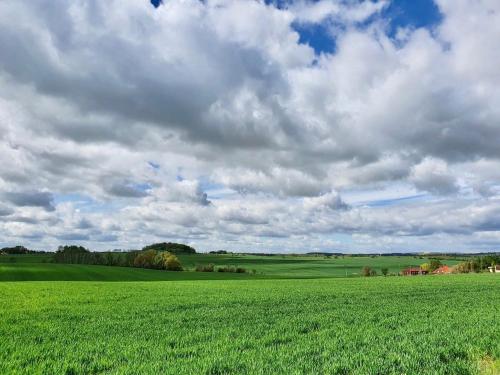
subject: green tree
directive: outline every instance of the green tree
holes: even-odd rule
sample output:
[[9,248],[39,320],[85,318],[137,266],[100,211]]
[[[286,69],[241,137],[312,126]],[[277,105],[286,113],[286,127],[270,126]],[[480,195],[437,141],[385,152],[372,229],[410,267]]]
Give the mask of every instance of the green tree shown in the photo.
[[165,265],[166,266],[165,268],[170,271],[182,271],[183,269],[181,264],[177,256],[173,254],[171,254],[166,258]]
[[156,259],[157,251],[155,250],[147,250],[139,253],[137,255],[134,260],[134,265],[135,267],[144,268],[156,268],[155,257]]
[[442,266],[442,264],[440,260],[436,259],[431,259],[429,263],[429,271],[432,272]]
[[130,267],[134,266],[134,261],[139,251],[135,250],[131,251],[129,251],[123,254],[120,254],[121,265],[124,266]]
[[90,253],[90,251],[81,246],[71,245],[69,246],[59,246],[57,251],[55,253],[53,258],[55,262],[60,263],[83,263]]
[[420,265],[420,269],[423,271],[429,272],[431,271],[431,267],[429,263],[424,263]]
[[167,242],[163,242],[161,243],[157,243],[150,245],[146,246],[142,249],[143,251],[148,250],[167,251],[173,254],[193,254],[197,252],[193,247],[183,244]]

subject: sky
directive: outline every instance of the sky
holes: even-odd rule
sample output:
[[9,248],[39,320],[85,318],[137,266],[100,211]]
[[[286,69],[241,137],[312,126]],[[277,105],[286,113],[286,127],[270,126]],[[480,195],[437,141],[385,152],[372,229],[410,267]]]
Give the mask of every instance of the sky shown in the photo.
[[0,246],[24,245],[34,249],[54,250],[61,244],[79,244],[95,250],[138,248],[159,241],[184,242],[202,251],[224,249],[233,251],[293,253],[315,251],[354,253],[500,251],[500,3],[496,0],[268,0],[162,0],[76,0],[2,0],[0,8]]

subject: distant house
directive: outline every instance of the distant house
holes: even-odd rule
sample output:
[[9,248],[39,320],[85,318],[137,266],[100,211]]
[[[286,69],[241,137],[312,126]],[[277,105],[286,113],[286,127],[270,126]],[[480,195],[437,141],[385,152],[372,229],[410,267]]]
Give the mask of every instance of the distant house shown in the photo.
[[452,271],[450,267],[446,265],[443,265],[432,272],[432,274],[450,274]]
[[411,268],[404,269],[401,273],[405,276],[421,275],[425,275],[429,272],[424,270],[423,270],[419,267],[409,267]]
[[493,273],[500,273],[500,265],[494,265],[496,266],[492,266],[488,267],[489,271]]

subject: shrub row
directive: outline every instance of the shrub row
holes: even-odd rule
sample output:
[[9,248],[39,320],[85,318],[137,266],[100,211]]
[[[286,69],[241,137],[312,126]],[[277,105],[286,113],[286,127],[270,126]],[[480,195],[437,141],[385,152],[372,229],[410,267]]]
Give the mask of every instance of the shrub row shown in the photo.
[[215,268],[214,264],[208,264],[204,265],[202,264],[198,264],[200,265],[196,265],[195,270],[197,272],[217,272],[238,273],[246,273],[248,272],[245,268],[241,267],[227,266],[223,266]]

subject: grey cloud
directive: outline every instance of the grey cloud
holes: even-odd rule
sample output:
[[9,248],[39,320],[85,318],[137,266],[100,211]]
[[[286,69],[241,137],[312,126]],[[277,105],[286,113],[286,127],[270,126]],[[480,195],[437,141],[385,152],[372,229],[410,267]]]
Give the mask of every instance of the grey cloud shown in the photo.
[[71,233],[67,233],[61,234],[56,236],[57,239],[65,241],[86,241],[90,239],[89,235],[84,233],[70,232]]
[[44,238],[45,236],[46,235],[42,232],[32,232],[30,233],[24,233],[19,235],[20,237],[24,239],[35,240],[39,240]]
[[[156,46],[144,40],[141,44],[131,43],[117,32],[112,32],[109,28],[113,27],[102,13],[111,11],[115,5],[106,4],[84,11],[83,7],[77,11],[83,13],[85,22],[93,23],[92,27],[108,31],[105,36],[96,40],[88,39],[82,44],[74,35],[78,33],[76,22],[64,3],[46,2],[39,11],[36,6],[23,9],[25,18],[36,13],[38,21],[31,30],[19,30],[12,24],[4,28],[0,42],[3,50],[16,51],[0,60],[3,70],[23,82],[34,84],[39,93],[66,99],[72,97],[72,103],[85,112],[92,111],[109,114],[117,121],[129,123],[134,121],[154,124],[160,128],[170,128],[178,130],[189,140],[216,143],[225,147],[241,147],[247,145],[273,144],[271,130],[254,121],[240,121],[240,125],[235,127],[232,119],[214,122],[205,115],[224,93],[239,89],[248,80],[262,83],[259,95],[264,104],[275,91],[270,86],[278,88],[284,84],[277,70],[268,66],[260,51],[222,40],[217,35],[215,31],[197,26],[196,22],[178,25],[186,30],[176,34],[175,39],[168,25],[156,24],[146,13],[137,15],[137,22],[152,34],[160,34],[172,43],[185,43],[195,50],[205,62],[203,66],[185,58],[184,51],[171,50],[172,56],[166,59],[162,57]],[[140,137],[140,133],[128,124],[126,132],[108,124],[98,125],[88,121],[78,123],[72,120],[74,126],[61,126],[56,130],[77,141],[108,140],[114,141],[125,139],[129,141]],[[46,28],[55,44],[51,46],[67,59],[68,63],[78,66],[79,74],[71,74],[50,57],[37,31],[36,26]],[[86,54],[97,54],[107,68],[95,63],[86,63]],[[48,19],[56,17],[57,23],[68,27],[54,27]],[[158,57],[154,59],[143,59],[145,55]],[[184,60],[182,64],[172,63],[169,58],[176,62]],[[28,62],[37,61],[36,67]],[[56,43],[64,39],[68,43]]]
[[41,221],[36,218],[32,217],[20,216],[12,216],[14,217],[9,217],[9,221],[12,222],[16,222],[30,224],[37,224]]
[[53,200],[53,196],[50,192],[32,191],[27,191],[23,192],[7,192],[3,194],[6,200],[17,206],[39,207],[43,208],[47,211],[54,211],[55,209]]
[[89,229],[93,228],[94,225],[92,224],[90,220],[83,218],[77,223],[76,228],[79,229]]
[[102,234],[91,238],[94,240],[100,242],[114,242],[118,240],[118,236],[113,234]]
[[265,215],[260,214],[244,207],[234,207],[228,209],[219,211],[219,215],[221,219],[226,221],[252,225],[259,224],[269,224],[269,218]]
[[304,207],[309,210],[313,211],[325,209],[334,210],[346,210],[350,208],[350,207],[342,198],[337,192],[332,192],[327,193],[323,194],[316,197],[310,197],[304,198]]
[[9,207],[2,205],[0,205],[0,217],[3,217],[8,216],[14,213],[14,210]]
[[148,195],[148,193],[128,183],[114,183],[107,188],[107,192],[113,195],[118,197],[131,198],[139,198],[144,197]]

